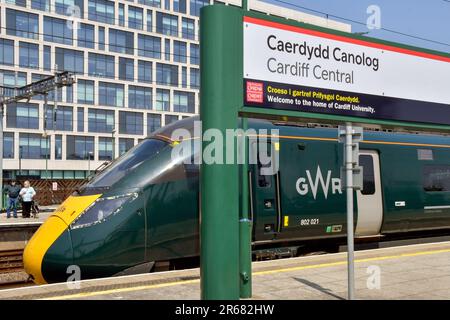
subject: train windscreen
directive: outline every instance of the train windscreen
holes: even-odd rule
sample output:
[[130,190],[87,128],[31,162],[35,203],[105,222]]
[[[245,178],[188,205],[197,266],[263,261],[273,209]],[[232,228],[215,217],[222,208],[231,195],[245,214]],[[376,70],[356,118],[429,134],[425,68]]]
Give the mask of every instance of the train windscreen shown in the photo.
[[84,186],[83,190],[96,189],[103,189],[108,188],[118,181],[132,170],[136,168],[146,160],[151,158],[162,150],[169,143],[164,141],[155,139],[146,139],[131,149],[117,160],[108,168],[96,176]]

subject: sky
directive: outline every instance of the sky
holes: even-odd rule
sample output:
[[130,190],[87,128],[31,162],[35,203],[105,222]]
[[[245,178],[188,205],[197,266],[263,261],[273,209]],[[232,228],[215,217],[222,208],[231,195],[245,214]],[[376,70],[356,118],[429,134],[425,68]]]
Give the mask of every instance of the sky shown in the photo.
[[[330,14],[329,18],[335,20],[351,24],[353,33],[370,31],[366,36],[387,40],[448,53],[450,53],[450,0],[263,0],[261,1],[316,15],[322,15],[296,6],[298,6]],[[422,40],[382,30],[369,30],[365,24],[369,16],[366,9],[371,5],[375,5],[380,8],[381,16],[381,28],[392,30],[402,33],[434,41],[434,42]],[[331,15],[364,23],[359,24],[333,17]]]

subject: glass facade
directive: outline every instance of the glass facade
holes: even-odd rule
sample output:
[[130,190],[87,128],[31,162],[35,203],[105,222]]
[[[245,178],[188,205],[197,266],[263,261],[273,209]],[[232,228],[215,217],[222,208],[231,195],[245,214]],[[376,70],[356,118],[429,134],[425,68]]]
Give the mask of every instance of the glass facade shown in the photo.
[[[51,160],[47,177],[57,179],[86,177],[88,156],[93,161],[103,161],[111,159],[114,146],[110,136],[115,128],[116,155],[123,154],[146,136],[166,124],[198,111],[199,62],[198,15],[199,9],[210,1],[198,0],[53,0],[5,0],[0,17],[3,27],[0,31],[0,83],[6,86],[19,86],[48,77],[56,71],[69,71],[77,74],[73,87],[61,88],[47,95],[48,105],[44,107],[44,95],[36,95],[30,101],[9,105],[6,110],[3,154],[6,159],[19,159],[21,149],[23,158]],[[78,160],[70,170],[61,170],[60,164],[53,167],[52,161],[61,161]],[[33,172],[39,175],[42,169],[22,168],[23,172]],[[80,17],[75,22],[70,18],[71,14]],[[55,98],[58,103],[55,112],[54,107]],[[99,166],[92,163],[92,170]]]
[[70,160],[88,160],[86,159],[94,160],[94,137],[84,136],[76,136],[68,135],[66,138],[66,145],[67,159]]
[[88,129],[89,132],[106,133],[111,133],[114,128],[114,111],[110,110],[97,109],[89,108],[88,115],[88,124],[89,128]]
[[142,113],[134,112],[120,111],[119,114],[119,133],[121,134],[142,135],[143,133],[143,117]]
[[49,136],[45,137],[41,134],[25,133],[19,133],[19,148],[21,151],[21,159],[50,159],[49,149],[50,151],[50,141]]

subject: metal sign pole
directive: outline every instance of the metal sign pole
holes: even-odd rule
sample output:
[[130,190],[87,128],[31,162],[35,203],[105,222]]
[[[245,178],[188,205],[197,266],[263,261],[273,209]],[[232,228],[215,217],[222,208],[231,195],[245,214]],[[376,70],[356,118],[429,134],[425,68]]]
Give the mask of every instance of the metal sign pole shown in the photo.
[[345,130],[345,158],[346,180],[346,187],[347,209],[347,249],[348,271],[348,299],[351,300],[355,299],[354,292],[354,241],[353,218],[354,209],[353,208],[353,145],[352,147],[353,141],[352,123],[346,123]]
[[338,132],[339,142],[344,144],[343,161],[344,166],[342,167],[341,174],[341,179],[344,183],[346,191],[347,223],[347,249],[348,271],[348,299],[351,300],[355,299],[354,270],[354,195],[353,190],[361,190],[363,186],[363,180],[362,176],[363,172],[363,168],[359,166],[359,141],[362,139],[363,131],[362,127],[353,127],[351,122],[347,122],[345,126],[339,126]]

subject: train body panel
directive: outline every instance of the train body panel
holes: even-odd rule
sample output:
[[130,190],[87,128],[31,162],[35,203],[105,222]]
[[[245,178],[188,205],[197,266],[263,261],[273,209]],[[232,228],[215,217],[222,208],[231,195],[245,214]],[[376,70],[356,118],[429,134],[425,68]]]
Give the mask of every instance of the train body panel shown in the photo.
[[[71,275],[63,268],[71,264],[79,266],[82,278],[110,276],[155,261],[166,261],[199,255],[199,165],[185,162],[193,154],[173,154],[175,144],[169,139],[171,131],[180,127],[192,131],[193,123],[197,118],[183,120],[163,129],[128,152],[86,185],[79,195],[70,198],[94,197],[75,211],[63,204],[38,231],[25,250],[24,259],[26,271],[33,276],[37,283],[63,281]],[[251,121],[250,126],[255,129],[279,129],[279,140],[268,141],[268,149],[274,161],[278,155],[279,171],[269,175],[261,175],[262,163],[250,164],[250,205],[253,221],[253,238],[255,246],[281,242],[343,238],[346,234],[346,198],[340,174],[343,158],[343,145],[337,142],[337,129],[299,127],[275,124],[265,121]],[[360,163],[364,165],[364,191],[356,191],[354,199],[356,236],[362,236],[444,228],[450,228],[450,137],[374,132],[367,131],[360,145]],[[50,222],[62,212],[76,212],[72,218],[64,220],[66,227],[50,227]],[[43,237],[43,231],[55,234],[41,250],[42,254],[38,256],[31,251]],[[259,153],[255,145],[250,144],[249,149]]]

